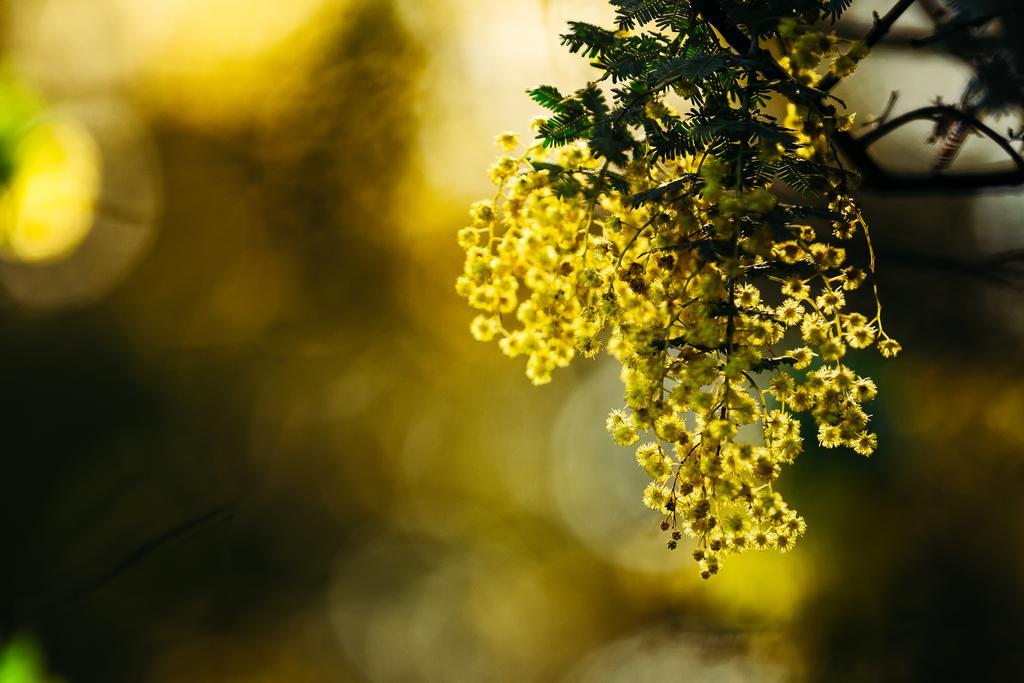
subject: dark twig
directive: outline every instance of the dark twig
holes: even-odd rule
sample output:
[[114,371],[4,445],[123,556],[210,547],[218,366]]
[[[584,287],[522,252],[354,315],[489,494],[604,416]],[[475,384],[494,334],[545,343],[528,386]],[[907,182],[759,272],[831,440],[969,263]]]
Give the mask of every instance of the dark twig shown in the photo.
[[[868,154],[866,145],[847,132],[837,132],[832,136],[833,144],[860,170],[863,187],[880,192],[910,194],[942,192],[946,193],[969,194],[991,189],[1024,185],[1024,169],[1019,168],[993,172],[910,174],[891,172],[883,168]],[[696,0],[695,7],[722,36],[732,49],[741,54],[746,54],[751,48],[751,39],[732,23],[715,0]],[[897,19],[913,4],[914,0],[901,0],[883,17],[879,17],[865,41],[870,39],[873,44],[881,40]],[[789,75],[780,67],[775,65],[769,70],[768,77],[787,79]],[[877,134],[877,129],[868,134]]]
[[[876,43],[876,47],[906,50],[916,50],[921,49],[914,44],[918,41],[928,38],[931,34],[917,30],[893,28],[885,37]],[[851,42],[861,40],[866,33],[871,30],[871,26],[865,22],[844,20],[835,28],[835,33],[840,39]]]
[[899,98],[899,95],[897,91],[892,91],[885,107],[880,114],[869,121],[865,121],[863,125],[866,126],[876,126],[882,124],[888,120],[892,113]]
[[56,610],[68,607],[103,589],[120,576],[140,563],[155,551],[171,542],[181,538],[203,526],[230,517],[234,510],[235,504],[227,504],[185,521],[138,546],[110,568],[73,586],[61,593],[43,599],[38,604],[29,606],[25,612],[28,621],[36,621],[51,614]]
[[982,191],[1024,185],[1024,170],[1017,168],[998,171],[918,174],[911,174],[889,171],[881,167],[868,153],[860,141],[847,133],[837,133],[833,138],[836,145],[860,171],[863,187],[877,192],[905,194],[972,194]]
[[883,137],[903,126],[915,121],[926,120],[938,122],[952,119],[968,125],[971,128],[985,135],[1002,148],[1014,162],[1020,172],[1024,172],[1024,158],[1016,151],[1008,140],[969,113],[950,105],[934,105],[913,110],[887,121],[881,123],[875,128],[858,139],[857,142],[865,148],[869,147]]
[[987,258],[986,263],[992,266],[1002,267],[1008,265],[1016,265],[1020,267],[1024,267],[1024,248],[1014,249],[1001,252]]
[[[883,47],[911,50],[919,50],[930,47],[948,37],[964,30],[981,27],[1001,16],[1001,12],[993,12],[963,20],[943,23],[938,21],[938,28],[932,33],[923,32],[918,30],[893,28],[880,40],[876,44]],[[865,23],[845,20],[836,28],[836,33],[841,39],[851,41],[861,39],[870,29]]]
[[911,39],[910,43],[913,47],[918,48],[923,47],[942,40],[961,31],[980,27],[1000,17],[1002,12],[992,12],[974,17],[957,21],[951,21],[942,25],[931,35],[924,37]]
[[[899,0],[884,16],[874,15],[874,22],[872,27],[864,37],[863,42],[869,49],[877,44],[890,30],[895,22],[914,4],[915,0]],[[837,85],[841,79],[833,73],[829,73],[817,84],[817,88],[827,92]]]

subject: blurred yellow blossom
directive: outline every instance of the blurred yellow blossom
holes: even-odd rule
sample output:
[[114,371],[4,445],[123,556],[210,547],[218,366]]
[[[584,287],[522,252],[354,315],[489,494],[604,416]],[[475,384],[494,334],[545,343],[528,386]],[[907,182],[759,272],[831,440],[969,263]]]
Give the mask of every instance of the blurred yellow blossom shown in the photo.
[[44,262],[59,259],[74,250],[86,237],[93,222],[101,183],[101,158],[98,145],[87,130],[75,121],[55,117],[32,125],[18,143],[14,151],[12,175],[0,198],[0,226],[4,254],[9,258],[25,262]]

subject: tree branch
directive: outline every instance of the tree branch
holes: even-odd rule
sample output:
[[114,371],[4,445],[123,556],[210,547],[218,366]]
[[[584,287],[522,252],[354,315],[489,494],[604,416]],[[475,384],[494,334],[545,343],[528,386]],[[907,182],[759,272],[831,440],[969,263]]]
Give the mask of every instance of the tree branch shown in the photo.
[[30,604],[24,617],[29,623],[51,616],[57,612],[66,608],[101,590],[120,576],[140,563],[158,549],[208,524],[229,518],[235,509],[235,503],[230,503],[219,507],[185,521],[142,543],[125,556],[117,563],[99,574],[88,578],[61,593],[52,595],[35,604]]
[[[907,174],[888,171],[878,164],[867,152],[867,146],[849,133],[836,132],[832,137],[833,144],[860,170],[863,187],[880,192],[908,194],[946,193],[970,194],[989,189],[1024,185],[1024,168],[980,173],[953,173]],[[736,53],[745,54],[751,49],[751,39],[729,20],[715,0],[696,0],[694,5]],[[913,4],[914,0],[901,0],[882,17],[878,17],[865,42],[869,40],[874,44],[881,40],[900,16]],[[777,64],[769,76],[788,79],[788,74]],[[826,83],[824,78],[817,89],[823,90],[822,84],[832,87],[837,83]],[[1014,157],[1020,157],[1014,150]]]
[[928,36],[919,38],[911,39],[910,43],[913,47],[918,48],[940,41],[960,31],[980,27],[1002,16],[1002,12],[991,12],[974,17],[958,21],[951,21],[939,26],[934,33]]
[[881,123],[868,133],[860,137],[857,142],[866,148],[897,129],[914,121],[925,120],[940,122],[944,120],[953,119],[965,124],[988,137],[1003,149],[1014,162],[1019,171],[1024,171],[1024,157],[1014,149],[1009,141],[969,113],[950,105],[933,105],[911,111]]
[[[887,34],[898,19],[913,5],[916,0],[899,0],[882,18],[875,12],[874,19],[874,24],[862,40],[869,49],[873,47]],[[830,72],[816,86],[821,90],[828,92],[838,84],[841,78]]]
[[[837,147],[860,169],[864,186],[878,191],[908,193],[946,192],[969,193],[991,188],[1018,186],[1024,184],[1024,158],[1016,151],[1008,140],[970,114],[950,105],[933,105],[908,112],[893,119],[881,122],[875,129],[859,138],[844,133],[834,136]],[[998,171],[986,172],[912,174],[893,173],[885,170],[868,154],[867,149],[884,136],[913,121],[922,120],[940,121],[945,118],[953,118],[966,124],[994,141],[1013,161],[1016,168]]]

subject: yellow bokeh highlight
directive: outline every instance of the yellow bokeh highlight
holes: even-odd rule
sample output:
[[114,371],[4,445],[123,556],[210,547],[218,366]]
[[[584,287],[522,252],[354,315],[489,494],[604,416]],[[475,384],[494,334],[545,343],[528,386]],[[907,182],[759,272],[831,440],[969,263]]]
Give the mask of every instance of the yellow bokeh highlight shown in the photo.
[[0,233],[4,255],[9,259],[31,263],[51,262],[65,257],[79,246],[88,234],[93,223],[101,184],[101,155],[98,144],[84,127],[70,119],[54,118],[38,123],[31,127],[19,141],[13,155],[13,175],[0,196]]
[[814,586],[813,568],[810,563],[811,559],[802,547],[790,553],[763,552],[741,557],[731,558],[727,569],[710,581],[701,583],[700,588],[707,593],[705,597],[725,613],[731,615],[741,624],[748,621],[759,624],[779,624],[794,617],[806,596],[808,590]]
[[198,125],[215,126],[246,120],[274,118],[300,98],[310,65],[320,54],[333,29],[344,17],[349,0],[148,0],[144,3],[128,0],[112,0],[117,16],[129,30],[129,51],[136,62],[142,98]]
[[7,258],[32,264],[57,260],[71,254],[85,239],[94,220],[101,181],[101,159],[98,146],[89,131],[73,120],[54,118],[35,125],[20,139],[14,152],[13,174],[0,199],[0,230],[3,252]]

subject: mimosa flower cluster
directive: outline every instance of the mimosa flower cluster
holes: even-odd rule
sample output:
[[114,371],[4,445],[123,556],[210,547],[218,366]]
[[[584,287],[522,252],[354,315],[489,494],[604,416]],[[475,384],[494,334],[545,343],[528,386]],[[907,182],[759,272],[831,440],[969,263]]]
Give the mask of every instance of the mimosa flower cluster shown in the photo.
[[[455,288],[479,313],[469,326],[475,339],[495,342],[507,356],[526,358],[526,374],[534,384],[544,384],[578,355],[592,359],[604,350],[620,363],[625,406],[610,413],[605,426],[615,442],[635,450],[635,460],[651,480],[640,497],[657,514],[671,550],[685,537],[694,539],[692,554],[704,579],[718,573],[726,555],[753,549],[791,550],[807,525],[774,488],[784,466],[794,462],[805,446],[798,413],[810,414],[821,447],[847,447],[866,457],[878,446],[866,407],[876,394],[876,385],[843,363],[850,350],[876,346],[883,356],[895,356],[900,346],[884,332],[876,293],[872,312],[857,311],[849,304],[873,275],[874,259],[867,228],[844,182],[830,182],[818,208],[783,202],[774,177],[747,174],[752,163],[786,157],[832,162],[826,136],[839,119],[823,119],[811,108],[791,105],[785,123],[796,144],[790,146],[761,144],[737,155],[720,146],[664,158],[639,157],[616,165],[595,155],[584,140],[559,146],[522,145],[514,133],[500,135],[497,142],[505,154],[489,169],[496,196],[471,207],[471,223],[457,234],[467,258]],[[651,97],[644,105],[650,121],[668,120],[677,115],[661,97]],[[853,239],[867,245],[868,264],[852,263],[846,250]]]

